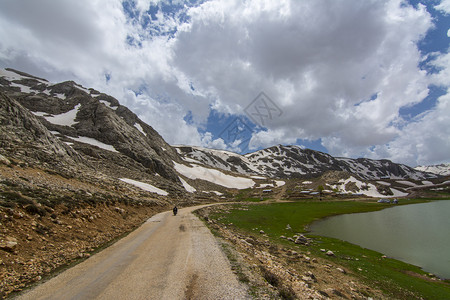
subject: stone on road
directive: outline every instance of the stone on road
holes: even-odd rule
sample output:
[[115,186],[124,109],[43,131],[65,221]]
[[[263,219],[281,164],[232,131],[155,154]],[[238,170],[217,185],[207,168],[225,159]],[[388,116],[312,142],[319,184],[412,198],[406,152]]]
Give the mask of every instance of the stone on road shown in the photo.
[[238,281],[227,259],[216,240],[207,227],[191,212],[199,207],[180,209],[178,215],[174,216],[169,212],[162,213],[154,216],[139,228],[113,245],[63,273],[22,295],[17,299],[249,299],[246,286]]

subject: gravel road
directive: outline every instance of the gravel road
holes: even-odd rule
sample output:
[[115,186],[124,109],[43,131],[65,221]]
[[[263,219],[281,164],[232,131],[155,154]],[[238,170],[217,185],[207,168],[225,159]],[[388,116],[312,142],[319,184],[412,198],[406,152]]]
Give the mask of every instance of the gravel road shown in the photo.
[[179,209],[178,216],[173,216],[171,212],[166,212],[155,215],[142,226],[110,247],[22,295],[17,299],[250,299],[245,286],[239,282],[231,270],[229,262],[212,234],[192,212],[199,207]]

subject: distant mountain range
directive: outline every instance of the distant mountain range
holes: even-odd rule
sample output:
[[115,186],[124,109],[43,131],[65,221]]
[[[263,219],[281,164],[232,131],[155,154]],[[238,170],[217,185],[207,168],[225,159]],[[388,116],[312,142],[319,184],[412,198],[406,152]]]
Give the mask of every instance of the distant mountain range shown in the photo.
[[298,146],[285,146],[279,145],[244,155],[241,155],[226,151],[186,146],[176,146],[180,155],[190,162],[195,162],[204,164],[208,166],[247,175],[258,175],[273,178],[297,178],[316,177],[321,175],[328,171],[341,171],[353,174],[362,179],[369,180],[374,180],[386,178],[395,179],[411,179],[418,180],[436,178],[436,175],[425,171],[416,170],[403,164],[397,164],[387,160],[376,160],[361,158],[356,159],[346,158],[335,158],[328,154],[317,151],[302,148]]
[[416,169],[386,160],[336,158],[324,153],[295,146],[275,146],[248,154],[242,155],[226,151],[189,146],[170,146],[155,130],[140,119],[116,99],[93,89],[87,89],[72,81],[55,83],[12,69],[0,70],[0,146],[0,155],[74,176],[86,176],[81,174],[91,174],[93,178],[107,177],[116,180],[118,184],[134,184],[147,190],[156,191],[160,196],[187,197],[193,193],[217,191],[221,188],[250,188],[254,182],[248,177],[274,179],[307,178],[318,177],[329,171],[338,171],[348,173],[362,180],[395,179],[425,180],[434,178],[447,173],[435,173],[436,169]]

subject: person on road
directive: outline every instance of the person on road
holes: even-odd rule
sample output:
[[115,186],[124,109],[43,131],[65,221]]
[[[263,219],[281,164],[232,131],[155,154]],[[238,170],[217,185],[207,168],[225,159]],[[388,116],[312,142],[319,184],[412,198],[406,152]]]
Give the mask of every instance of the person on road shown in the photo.
[[178,209],[176,205],[173,209],[173,215],[176,216]]

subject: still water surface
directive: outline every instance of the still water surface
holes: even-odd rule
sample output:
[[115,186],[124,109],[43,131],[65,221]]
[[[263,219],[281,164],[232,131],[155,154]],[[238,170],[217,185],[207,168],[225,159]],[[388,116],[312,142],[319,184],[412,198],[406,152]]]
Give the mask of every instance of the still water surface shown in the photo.
[[380,252],[390,257],[419,266],[424,270],[450,280],[450,200],[443,200],[420,204],[398,206],[374,212],[343,215],[333,217],[313,223],[310,227],[312,233],[319,235],[341,239],[360,246]]

